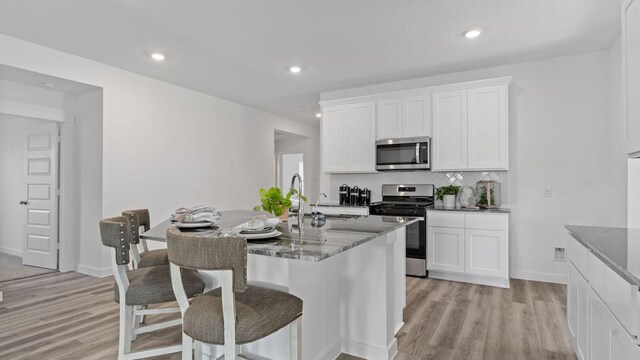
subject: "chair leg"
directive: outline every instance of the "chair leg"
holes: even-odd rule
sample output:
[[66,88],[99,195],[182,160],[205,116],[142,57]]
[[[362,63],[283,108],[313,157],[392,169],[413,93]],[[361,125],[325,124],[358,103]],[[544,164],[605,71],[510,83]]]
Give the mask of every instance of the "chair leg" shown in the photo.
[[297,319],[289,325],[290,335],[290,360],[298,360],[302,358],[302,350],[301,321],[301,317]]
[[193,350],[194,342],[190,336],[189,336],[183,332],[182,335],[182,360],[193,360]]
[[201,342],[195,341],[195,360],[202,360],[203,358],[203,345]]
[[131,347],[133,324],[133,307],[127,305],[121,302],[120,307],[120,313],[119,336],[119,359],[124,359],[124,355],[129,353],[131,351]]
[[224,359],[227,360],[236,360],[236,347],[235,343],[225,343],[224,346]]

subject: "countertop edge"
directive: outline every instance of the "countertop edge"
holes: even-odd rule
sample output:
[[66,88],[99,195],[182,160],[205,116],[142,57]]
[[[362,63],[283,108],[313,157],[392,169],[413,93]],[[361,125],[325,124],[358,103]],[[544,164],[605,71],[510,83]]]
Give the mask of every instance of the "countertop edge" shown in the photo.
[[564,225],[570,236],[584,246],[598,258],[604,262],[607,266],[627,281],[640,288],[640,280],[634,275],[619,266],[605,255],[598,249],[592,246],[588,243],[582,239],[570,228],[579,226],[590,227],[583,225]]
[[[248,249],[248,254],[273,257],[292,260],[296,260],[312,262],[319,262],[334,256],[338,255],[358,246],[373,240],[384,235],[422,220],[421,218],[411,218],[411,219],[401,223],[397,223],[396,225],[385,230],[366,237],[361,240],[347,246],[345,246],[330,253],[315,257],[311,256],[295,257],[294,255],[288,256],[277,256],[266,254],[266,252],[259,249]],[[141,234],[141,238],[143,239],[162,242],[166,242],[166,239],[156,237],[148,235]]]
[[427,211],[456,212],[472,213],[485,214],[510,214],[511,212],[510,208],[485,209],[466,209],[462,208],[458,209],[433,208],[432,208],[428,208]]

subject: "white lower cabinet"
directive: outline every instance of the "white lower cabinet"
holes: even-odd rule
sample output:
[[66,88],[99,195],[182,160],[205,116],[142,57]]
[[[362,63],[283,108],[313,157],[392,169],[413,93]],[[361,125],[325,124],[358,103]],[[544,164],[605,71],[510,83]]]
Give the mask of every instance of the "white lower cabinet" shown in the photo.
[[[567,291],[567,312],[568,330],[578,359],[585,360],[640,360],[640,351],[637,338],[629,332],[629,329],[637,329],[638,317],[637,286],[631,284],[615,273],[589,250],[570,236],[567,244],[568,256]],[[588,261],[584,260],[587,254]]]
[[589,358],[587,354],[588,349],[587,345],[588,333],[588,312],[587,303],[589,290],[589,286],[586,280],[572,263],[569,261],[568,270],[567,297],[567,315],[569,331],[576,350],[576,354],[580,360],[584,360]]
[[508,214],[504,213],[479,213],[467,214],[463,212],[429,211],[427,215],[427,268],[429,272],[429,277],[448,280],[468,282],[494,286],[509,287],[508,276]]
[[427,257],[427,268],[430,270],[440,270],[452,272],[463,273],[465,269],[464,257],[465,233],[464,229],[437,227],[433,227],[429,226],[427,236],[428,240]]

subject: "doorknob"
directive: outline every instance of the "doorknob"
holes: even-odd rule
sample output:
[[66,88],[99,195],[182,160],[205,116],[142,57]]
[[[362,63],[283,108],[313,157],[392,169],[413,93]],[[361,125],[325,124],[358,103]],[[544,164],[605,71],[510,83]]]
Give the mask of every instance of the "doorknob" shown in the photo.
[[29,203],[26,201],[20,201],[20,204],[22,205],[26,205]]

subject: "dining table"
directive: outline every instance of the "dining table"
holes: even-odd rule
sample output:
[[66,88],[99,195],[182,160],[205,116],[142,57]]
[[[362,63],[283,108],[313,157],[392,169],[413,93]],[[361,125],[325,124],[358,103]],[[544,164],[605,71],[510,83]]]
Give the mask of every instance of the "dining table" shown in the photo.
[[[325,221],[319,223],[310,217],[291,217],[276,227],[280,234],[272,238],[247,240],[247,277],[250,284],[286,291],[303,299],[302,332],[302,360],[334,359],[344,353],[368,359],[392,359],[398,351],[396,336],[403,324],[403,310],[406,304],[405,284],[406,268],[406,226],[420,220],[414,217],[365,216],[327,216]],[[242,346],[241,353],[260,358],[284,359],[289,357],[289,334],[286,327],[265,338]],[[214,227],[199,229],[180,229],[203,236],[212,237],[238,235],[237,226],[247,222],[259,214],[250,210],[220,211],[220,217]],[[168,228],[175,225],[167,219],[140,235],[143,239],[165,243]],[[203,359],[214,359],[222,355],[222,346],[204,346]],[[199,271],[209,290],[219,285],[215,272]]]

